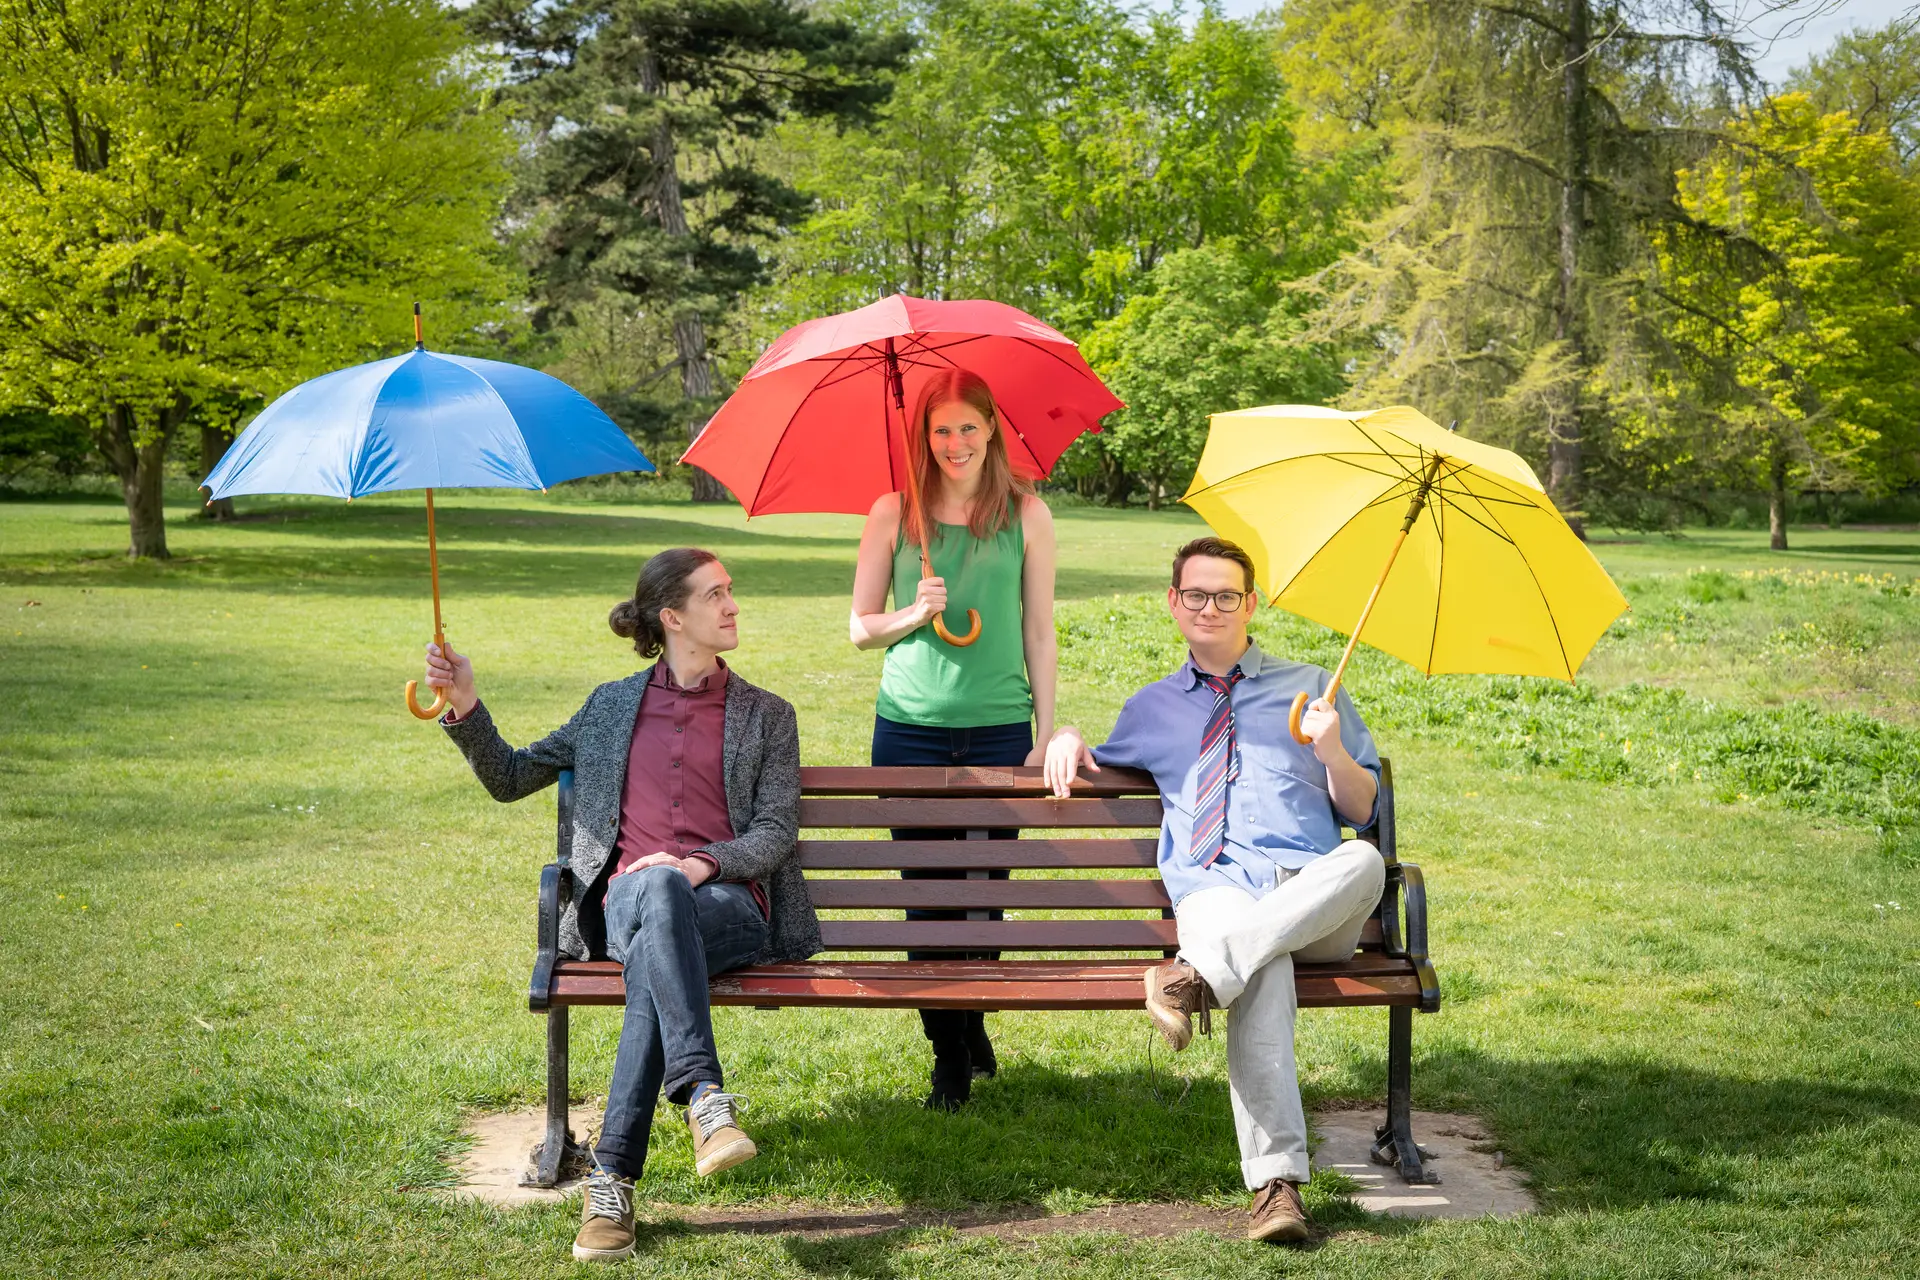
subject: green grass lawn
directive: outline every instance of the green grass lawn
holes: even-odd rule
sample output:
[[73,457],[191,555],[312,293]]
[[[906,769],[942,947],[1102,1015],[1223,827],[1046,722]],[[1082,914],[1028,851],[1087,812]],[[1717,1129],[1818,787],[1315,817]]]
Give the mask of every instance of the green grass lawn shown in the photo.
[[[921,1112],[925,1047],[911,1012],[719,1011],[721,1046],[763,1156],[717,1181],[694,1180],[678,1115],[663,1107],[643,1197],[663,1203],[628,1274],[852,1276],[979,1275],[1889,1275],[1913,1269],[1920,1210],[1920,534],[1796,530],[1792,553],[1768,553],[1761,533],[1605,538],[1595,546],[1635,606],[1600,645],[1580,686],[1420,677],[1375,654],[1360,658],[1350,687],[1397,767],[1404,855],[1427,870],[1446,1010],[1416,1020],[1415,1104],[1479,1113],[1539,1194],[1544,1212],[1523,1221],[1403,1224],[1364,1215],[1323,1175],[1310,1201],[1335,1234],[1306,1254],[1195,1236],[1149,1242],[1095,1234],[1010,1243],[929,1229],[840,1242],[699,1234],[675,1226],[672,1206],[777,1199],[932,1206],[1170,1199],[1241,1203],[1219,1037],[1151,1070],[1139,1015],[993,1015],[1004,1070],[958,1118]],[[439,1195],[465,1112],[538,1102],[542,1022],[524,1012],[536,868],[551,855],[552,797],[503,808],[487,799],[442,734],[398,705],[431,627],[418,500],[244,503],[260,519],[213,527],[170,509],[173,563],[126,564],[124,514],[112,503],[0,503],[0,1242],[0,1275],[388,1276],[602,1274],[567,1259],[574,1209],[487,1210]],[[742,520],[736,510],[519,494],[451,496],[441,514],[448,630],[510,738],[541,734],[635,661],[603,623],[646,553],[698,542],[724,557],[743,601],[741,671],[797,703],[809,763],[864,763],[879,661],[844,638],[857,520],[833,517]],[[1172,549],[1201,528],[1190,514],[1062,510],[1063,715],[1100,733],[1132,687],[1164,672],[1179,652],[1154,600]],[[1377,1098],[1383,1087],[1384,1012],[1306,1013],[1300,1052],[1308,1101]],[[610,1068],[617,1014],[575,1016],[575,1089],[596,1091]],[[1276,612],[1257,628],[1268,647],[1328,661],[1337,638]]]

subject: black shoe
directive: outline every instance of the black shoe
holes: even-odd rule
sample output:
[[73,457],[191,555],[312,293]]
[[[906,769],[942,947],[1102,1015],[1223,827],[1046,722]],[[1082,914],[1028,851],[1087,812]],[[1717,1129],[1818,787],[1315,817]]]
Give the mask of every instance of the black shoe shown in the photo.
[[955,1055],[937,1057],[932,1070],[931,1091],[924,1104],[927,1109],[955,1112],[969,1101],[972,1072],[970,1060],[965,1053]]
[[997,1075],[997,1059],[994,1049],[985,1029],[982,1014],[974,1013],[969,1016],[965,1033],[965,1041],[970,1061],[970,1073],[973,1079],[992,1078]]

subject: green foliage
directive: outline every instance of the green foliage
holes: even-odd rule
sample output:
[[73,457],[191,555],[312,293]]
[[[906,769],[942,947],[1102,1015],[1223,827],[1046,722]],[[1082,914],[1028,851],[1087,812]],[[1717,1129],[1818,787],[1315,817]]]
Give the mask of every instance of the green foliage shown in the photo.
[[1761,486],[1770,466],[1777,482],[1802,477],[1816,487],[1883,491],[1920,478],[1920,388],[1913,376],[1920,321],[1911,299],[1920,294],[1920,181],[1904,172],[1886,133],[1865,132],[1845,111],[1823,115],[1804,94],[1787,94],[1730,121],[1725,144],[1698,166],[1678,173],[1680,197],[1687,214],[1720,237],[1712,243],[1693,235],[1661,237],[1661,265],[1675,299],[1667,326],[1708,371],[1699,380],[1699,393],[1716,397],[1729,437],[1723,447],[1754,457]]
[[0,405],[26,406],[87,424],[127,489],[136,552],[165,555],[156,494],[166,438],[191,416],[231,429],[237,416],[301,378],[405,341],[407,302],[420,297],[443,334],[494,316],[508,280],[492,259],[490,230],[507,142],[494,120],[477,110],[480,65],[467,56],[457,25],[428,0],[369,0],[348,7],[322,0],[218,0],[191,6],[0,1],[0,241]]
[[92,446],[83,426],[71,420],[29,409],[0,412],[0,485],[12,485],[18,477],[36,472],[45,472],[70,483],[86,465],[92,452]]
[[1856,28],[1841,34],[1825,52],[1817,55],[1788,78],[1787,89],[1807,94],[1822,114],[1844,110],[1859,122],[1864,131],[1887,134],[1893,141],[1903,164],[1911,168],[1920,157],[1920,24],[1910,14],[1879,29]]
[[903,26],[917,37],[914,53],[872,129],[837,133],[805,124],[782,132],[797,179],[817,210],[790,244],[782,245],[784,314],[859,305],[896,289],[929,296],[990,296],[1028,309],[1074,333],[1115,314],[1167,254],[1228,236],[1264,243],[1297,216],[1300,203],[1284,98],[1258,29],[1203,10],[1189,27],[1168,13],[1134,10],[1109,0],[1040,4],[1027,0],[854,0],[837,10],[862,23]]
[[1231,240],[1219,239],[1197,249],[1181,250],[1159,261],[1142,292],[1133,295],[1115,318],[1098,326],[1083,346],[1087,359],[1128,406],[1107,420],[1107,433],[1096,441],[1145,482],[1150,508],[1180,495],[1196,467],[1211,412],[1275,403],[1319,402],[1339,392],[1341,379],[1324,353],[1303,339],[1297,299],[1277,297],[1270,256],[1251,252]]

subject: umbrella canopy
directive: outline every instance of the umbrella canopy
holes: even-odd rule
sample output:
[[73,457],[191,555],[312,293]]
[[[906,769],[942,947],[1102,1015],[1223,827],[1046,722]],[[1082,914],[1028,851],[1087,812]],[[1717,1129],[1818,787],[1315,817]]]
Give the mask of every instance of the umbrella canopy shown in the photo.
[[928,377],[942,368],[965,367],[986,379],[999,407],[1012,466],[1030,479],[1045,475],[1074,438],[1123,405],[1088,367],[1074,342],[1017,308],[990,301],[937,301],[895,295],[858,310],[808,321],[787,331],[767,349],[683,458],[720,479],[739,499],[749,515],[830,511],[864,515],[880,495],[909,487],[903,415],[896,406],[896,394],[909,406]]
[[1278,406],[1215,414],[1196,474],[1185,499],[1217,532],[1251,552],[1260,586],[1279,607],[1351,634],[1427,673],[1517,674],[1571,680],[1593,645],[1628,604],[1589,549],[1574,535],[1525,461],[1511,452],[1455,435],[1407,406],[1355,413],[1309,406]]
[[511,487],[535,489],[594,474],[656,469],[610,418],[583,395],[549,375],[508,363],[440,354],[417,348],[408,354],[329,373],[297,386],[274,401],[237,438],[205,481],[213,499],[245,494],[292,493],[349,498],[404,488]]
[[[294,493],[349,498],[400,489],[424,488],[436,643],[447,653],[441,611],[432,490],[449,487],[515,487],[542,490],[561,481],[610,472],[656,469],[610,418],[579,393],[551,376],[508,363],[430,353],[420,341],[420,309],[414,305],[416,348],[406,355],[340,370],[303,383],[279,397],[249,424],[204,481],[212,500],[241,494]],[[420,719],[435,718],[448,702],[444,691],[426,708],[417,704],[417,680],[404,686],[407,709]]]

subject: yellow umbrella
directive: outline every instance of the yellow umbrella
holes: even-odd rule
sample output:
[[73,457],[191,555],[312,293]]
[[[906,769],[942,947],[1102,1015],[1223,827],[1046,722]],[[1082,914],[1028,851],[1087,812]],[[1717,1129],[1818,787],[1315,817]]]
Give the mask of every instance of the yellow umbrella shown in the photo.
[[[1407,406],[1354,413],[1312,406],[1274,406],[1211,415],[1211,430],[1185,500],[1216,532],[1251,552],[1259,584],[1273,604],[1341,631],[1359,616],[1325,696],[1331,699],[1360,638],[1426,673],[1515,674],[1571,680],[1593,645],[1628,604],[1588,548],[1573,534],[1526,462],[1514,453],[1455,435]],[[1309,698],[1304,692],[1295,699],[1290,727],[1303,744],[1299,720]]]

